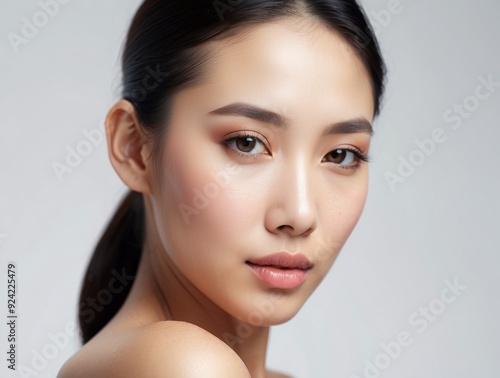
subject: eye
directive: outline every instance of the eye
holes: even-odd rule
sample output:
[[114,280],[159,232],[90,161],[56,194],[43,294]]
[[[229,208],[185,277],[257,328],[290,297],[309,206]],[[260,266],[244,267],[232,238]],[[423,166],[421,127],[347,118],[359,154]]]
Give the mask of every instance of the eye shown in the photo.
[[263,141],[252,133],[247,132],[243,132],[233,137],[223,140],[227,145],[237,153],[244,156],[249,156],[253,157],[259,154],[266,154],[267,149]]
[[329,152],[325,157],[325,161],[333,163],[344,169],[355,169],[360,165],[360,161],[363,161],[367,163],[370,161],[369,157],[365,155],[360,151],[356,149],[352,148],[339,148]]

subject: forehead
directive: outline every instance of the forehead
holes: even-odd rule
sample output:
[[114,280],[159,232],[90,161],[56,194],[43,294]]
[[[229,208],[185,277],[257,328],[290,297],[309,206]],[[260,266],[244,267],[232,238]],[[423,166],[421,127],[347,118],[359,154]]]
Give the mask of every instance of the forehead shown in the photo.
[[211,52],[209,60],[204,72],[203,84],[185,92],[201,107],[211,110],[232,102],[246,102],[274,110],[298,121],[317,125],[354,118],[364,118],[371,122],[373,118],[374,102],[370,79],[365,67],[354,51],[339,34],[316,21],[306,20],[285,19],[268,23],[248,26],[229,38],[209,42],[207,46]]

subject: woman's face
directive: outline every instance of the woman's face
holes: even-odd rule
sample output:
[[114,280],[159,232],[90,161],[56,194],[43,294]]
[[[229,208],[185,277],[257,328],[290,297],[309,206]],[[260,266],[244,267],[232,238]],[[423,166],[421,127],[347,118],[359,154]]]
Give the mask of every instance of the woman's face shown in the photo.
[[[183,285],[240,320],[250,323],[269,325],[282,323],[293,317],[325,276],[360,217],[367,194],[368,167],[356,154],[368,155],[374,106],[369,77],[361,62],[346,43],[331,31],[323,28],[297,27],[297,21],[290,20],[254,27],[242,41],[220,46],[209,69],[207,83],[183,90],[176,96],[161,162],[163,191],[152,198],[154,220],[161,247],[154,251],[155,274],[160,283],[173,271]],[[295,255],[301,253],[313,266],[307,270],[257,266],[248,263],[280,251]],[[260,264],[281,265],[275,261]]]

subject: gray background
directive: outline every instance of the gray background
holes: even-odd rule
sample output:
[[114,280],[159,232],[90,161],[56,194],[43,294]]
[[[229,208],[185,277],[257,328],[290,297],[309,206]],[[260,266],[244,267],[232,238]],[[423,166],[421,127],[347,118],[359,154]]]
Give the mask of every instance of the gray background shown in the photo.
[[[475,91],[482,78],[500,82],[500,2],[493,0],[391,0],[364,0],[363,5],[375,26],[389,70],[388,86],[381,117],[376,122],[371,152],[370,191],[363,215],[326,279],[294,319],[273,329],[268,354],[269,367],[292,373],[297,377],[379,377],[392,378],[451,377],[456,378],[497,377],[500,369],[498,284],[500,205],[498,197],[500,165],[498,157],[500,86],[493,87],[488,99],[475,99]],[[0,283],[0,313],[6,314],[6,262],[16,261],[18,285],[18,364],[37,372],[37,377],[54,377],[62,363],[78,349],[78,338],[68,330],[76,320],[76,305],[80,281],[91,250],[125,190],[108,161],[105,142],[96,143],[73,171],[59,180],[51,165],[64,162],[68,146],[74,148],[86,138],[82,131],[102,128],[103,117],[119,94],[119,55],[127,27],[139,1],[68,1],[17,53],[9,42],[8,32],[20,34],[24,16],[30,19],[41,9],[37,1],[10,2],[2,0],[0,15],[0,108],[1,124],[0,153]],[[396,341],[399,333],[408,332],[412,341],[376,375],[362,372],[369,363],[384,363],[381,344]],[[408,320],[413,313],[430,304],[439,313],[423,332]],[[457,281],[465,287],[455,301],[439,308],[439,299],[446,280]],[[390,172],[397,174],[402,158],[416,162],[413,172],[391,189],[385,176]],[[420,153],[414,139],[428,139],[440,130],[446,137],[428,156]],[[471,111],[452,123],[443,117],[455,104],[464,104]],[[8,371],[3,357],[0,370],[1,377],[22,376]],[[1,351],[7,348],[6,336],[1,337]],[[3,325],[0,334],[7,335],[7,327]]]

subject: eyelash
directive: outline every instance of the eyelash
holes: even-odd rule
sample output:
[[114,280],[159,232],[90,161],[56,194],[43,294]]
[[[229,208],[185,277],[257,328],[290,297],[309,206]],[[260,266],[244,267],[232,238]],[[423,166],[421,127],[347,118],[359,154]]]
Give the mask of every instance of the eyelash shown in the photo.
[[[230,146],[229,143],[231,141],[240,138],[248,137],[256,139],[260,143],[267,148],[264,142],[259,138],[258,134],[251,132],[247,131],[243,131],[236,134],[236,135],[224,140],[224,145],[235,153],[242,157],[247,158],[256,159],[259,154],[251,154],[242,152]],[[354,154],[357,160],[354,165],[346,166],[341,165],[333,163],[337,166],[343,169],[355,169],[359,167],[361,161],[365,163],[369,163],[372,161],[371,157],[363,153],[358,149],[354,147],[345,147],[341,148],[337,148],[327,153],[340,150],[343,151],[348,151]]]

